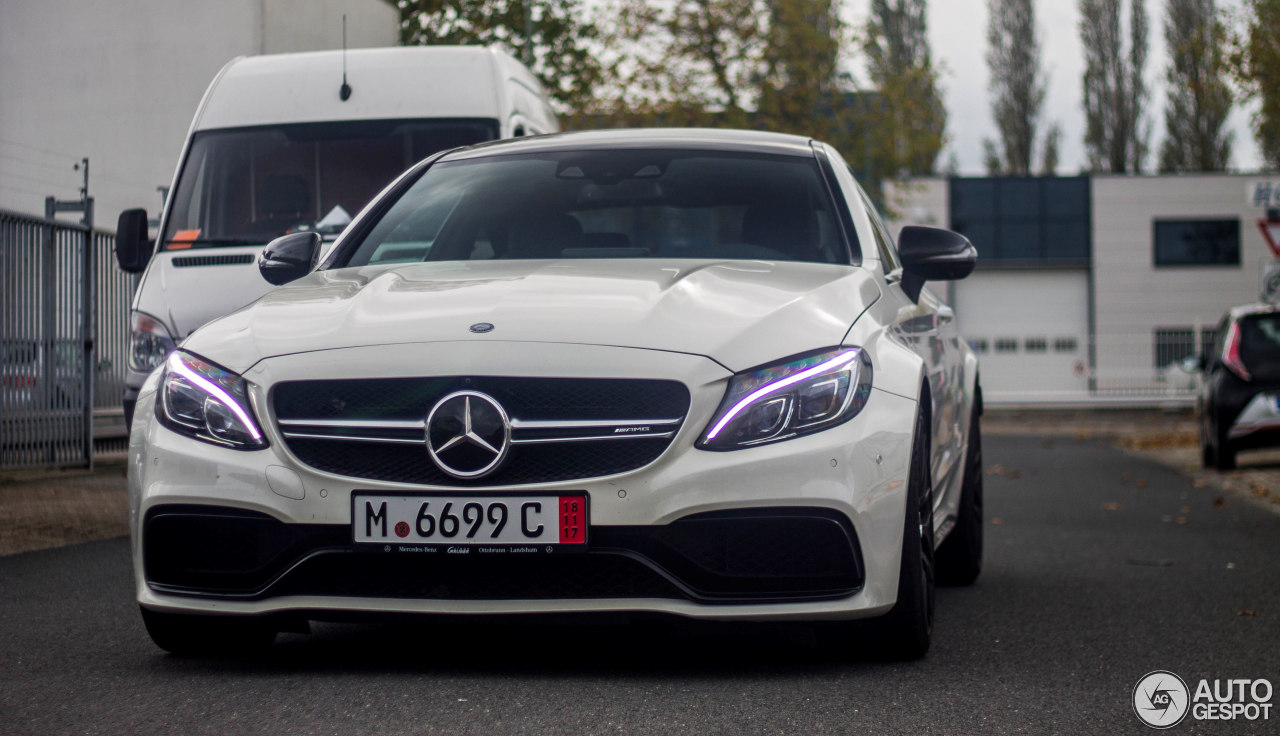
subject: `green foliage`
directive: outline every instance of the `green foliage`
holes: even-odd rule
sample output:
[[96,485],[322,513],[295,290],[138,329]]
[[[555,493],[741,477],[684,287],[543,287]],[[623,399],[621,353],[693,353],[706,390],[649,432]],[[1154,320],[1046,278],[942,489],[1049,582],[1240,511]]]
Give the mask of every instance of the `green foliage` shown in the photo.
[[1164,34],[1170,57],[1167,73],[1168,93],[1165,114],[1166,137],[1160,150],[1160,170],[1167,172],[1208,172],[1225,170],[1230,160],[1232,133],[1224,127],[1232,105],[1232,95],[1226,80],[1227,67],[1224,51],[1226,32],[1213,0],[1168,0]]
[[1148,93],[1143,73],[1147,51],[1148,24],[1144,0],[1130,0],[1129,36],[1128,53],[1124,49],[1121,0],[1080,0],[1080,38],[1085,57],[1085,70],[1081,81],[1086,122],[1085,145],[1090,170],[1119,173],[1141,171],[1149,147],[1150,125],[1144,115]]
[[1280,0],[1245,0],[1245,30],[1243,36],[1235,39],[1230,60],[1235,76],[1247,98],[1260,100],[1260,107],[1252,119],[1254,133],[1267,168],[1280,171]]
[[1040,51],[1032,0],[988,0],[989,19],[987,36],[988,46],[987,60],[991,75],[992,111],[999,137],[998,141],[987,148],[987,164],[999,163],[999,173],[1014,175],[1031,175],[1035,139],[1044,101],[1046,84],[1040,63]]
[[494,45],[527,62],[562,112],[571,114],[583,108],[592,97],[602,78],[602,67],[591,51],[591,42],[600,34],[595,25],[584,17],[583,0],[397,0],[401,18],[401,44],[406,45],[472,44]]
[[938,84],[938,74],[932,63],[927,33],[925,0],[872,0],[871,15],[866,27],[862,47],[873,86],[879,90],[879,103],[867,123],[876,131],[876,169],[884,172],[926,175],[935,173],[938,155],[945,143],[947,115]]

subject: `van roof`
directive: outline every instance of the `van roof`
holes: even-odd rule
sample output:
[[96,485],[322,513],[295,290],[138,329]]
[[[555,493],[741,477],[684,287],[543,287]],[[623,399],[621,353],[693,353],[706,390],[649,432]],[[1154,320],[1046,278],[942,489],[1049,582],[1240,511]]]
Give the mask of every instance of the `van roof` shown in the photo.
[[342,50],[239,57],[228,63],[210,85],[191,129],[196,130],[288,123],[351,120],[428,118],[498,118],[501,114],[496,90],[503,79],[512,79],[541,97],[542,88],[530,72],[501,50],[486,47],[440,46],[355,49],[346,51],[346,79],[352,90],[349,100],[341,101],[339,92],[343,79],[343,54]]

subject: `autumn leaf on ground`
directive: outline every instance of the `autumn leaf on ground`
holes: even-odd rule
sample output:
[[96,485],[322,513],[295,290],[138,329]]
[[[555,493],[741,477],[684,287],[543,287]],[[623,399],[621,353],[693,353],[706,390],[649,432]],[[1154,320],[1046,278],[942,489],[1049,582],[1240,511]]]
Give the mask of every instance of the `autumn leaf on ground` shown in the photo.
[[1212,503],[1213,507],[1219,509],[1225,508],[1227,505],[1227,503],[1223,497],[1219,496],[1214,499]]
[[1122,503],[1114,502],[1107,502],[1102,505],[1104,510],[1113,511],[1119,511],[1124,509],[1124,505]]
[[1248,616],[1252,617],[1257,615],[1257,612],[1255,610],[1246,609],[1237,611],[1236,616]]
[[1179,525],[1187,525],[1188,521],[1187,517],[1183,516],[1178,516],[1175,522]]

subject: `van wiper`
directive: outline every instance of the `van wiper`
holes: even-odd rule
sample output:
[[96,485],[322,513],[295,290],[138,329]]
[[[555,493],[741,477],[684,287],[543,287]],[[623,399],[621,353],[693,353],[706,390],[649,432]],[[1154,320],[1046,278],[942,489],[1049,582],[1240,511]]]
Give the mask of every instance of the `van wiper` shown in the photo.
[[180,250],[192,246],[230,246],[263,245],[275,238],[196,238],[198,239],[170,241],[166,247],[170,250]]

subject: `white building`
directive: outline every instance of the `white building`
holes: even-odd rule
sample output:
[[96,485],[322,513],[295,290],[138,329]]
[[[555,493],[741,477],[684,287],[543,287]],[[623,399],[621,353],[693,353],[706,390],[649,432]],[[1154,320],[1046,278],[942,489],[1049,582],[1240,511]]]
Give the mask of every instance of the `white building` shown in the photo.
[[[236,56],[342,48],[343,14],[347,15],[348,48],[398,45],[398,11],[386,0],[220,0],[211,3],[174,0],[2,0],[0,12],[0,209],[43,215],[45,196],[78,200],[83,174],[72,167],[85,157],[90,158],[89,195],[95,198],[95,224],[113,230],[120,210],[143,205],[155,217],[162,202],[157,188],[169,186],[190,123],[205,89],[224,64]],[[335,95],[342,80],[334,79]]]
[[985,397],[994,402],[1033,403],[1089,401],[1140,402],[1191,401],[1195,378],[1180,370],[1178,363],[1211,342],[1215,325],[1227,307],[1258,300],[1264,269],[1277,261],[1259,225],[1280,202],[1266,194],[1280,194],[1280,176],[1220,174],[1202,175],[919,179],[890,187],[889,206],[896,216],[894,225],[921,224],[952,228],[968,236],[979,250],[979,267],[969,279],[944,286],[965,337],[980,355]]

